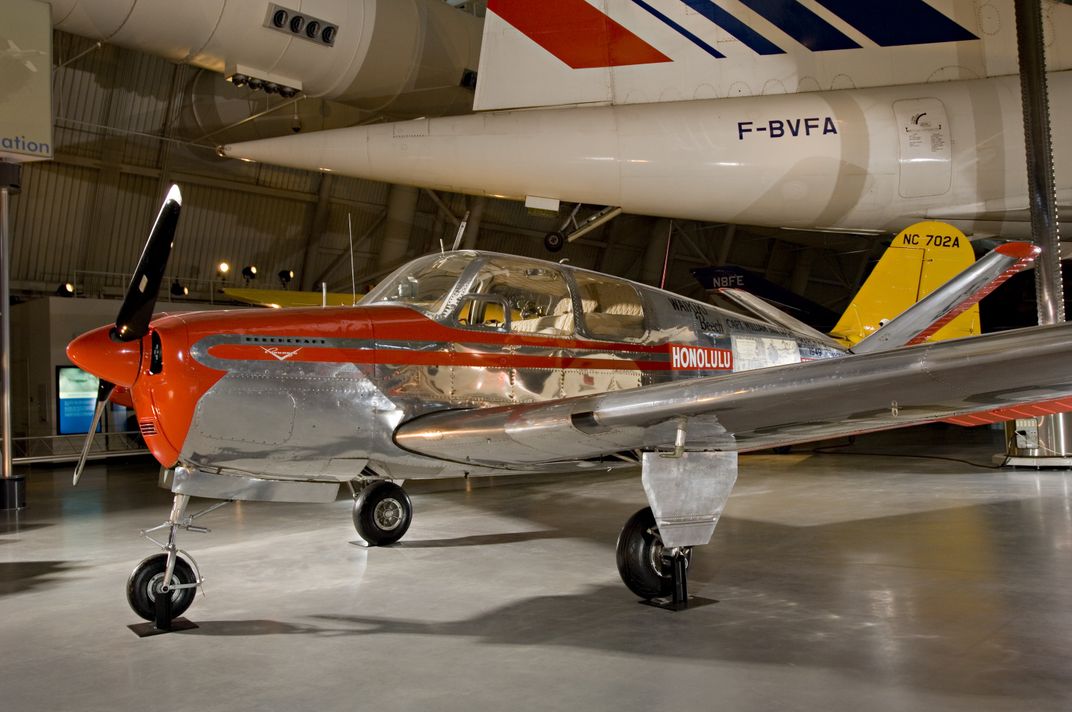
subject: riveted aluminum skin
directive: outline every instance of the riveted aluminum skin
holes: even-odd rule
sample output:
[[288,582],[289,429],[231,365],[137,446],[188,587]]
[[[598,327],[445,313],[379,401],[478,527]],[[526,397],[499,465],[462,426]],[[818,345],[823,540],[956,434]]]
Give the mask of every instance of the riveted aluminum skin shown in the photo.
[[[547,462],[558,456],[568,458],[598,457],[619,451],[625,442],[668,448],[674,444],[672,423],[680,417],[689,420],[687,447],[691,449],[735,450],[743,451],[927,422],[964,413],[1072,395],[1072,325],[1065,324],[936,343],[884,352],[785,366],[555,402],[456,414],[432,414],[402,425],[394,438],[402,447],[437,457],[482,463]],[[724,429],[723,437],[711,437],[716,426]],[[700,419],[703,428],[693,428],[693,420]]]

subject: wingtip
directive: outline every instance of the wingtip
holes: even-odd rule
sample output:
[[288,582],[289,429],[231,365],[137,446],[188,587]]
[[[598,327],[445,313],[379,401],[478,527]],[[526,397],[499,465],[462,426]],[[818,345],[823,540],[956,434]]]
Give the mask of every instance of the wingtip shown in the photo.
[[1027,242],[1008,242],[996,247],[995,251],[1001,254],[1021,260],[1026,259],[1033,259],[1041,253],[1041,248],[1033,243]]

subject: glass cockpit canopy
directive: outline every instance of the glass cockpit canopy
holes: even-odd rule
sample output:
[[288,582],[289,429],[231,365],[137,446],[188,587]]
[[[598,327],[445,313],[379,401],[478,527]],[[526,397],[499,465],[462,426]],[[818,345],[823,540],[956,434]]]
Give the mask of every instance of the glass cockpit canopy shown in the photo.
[[435,318],[453,317],[463,323],[473,323],[467,313],[461,314],[466,297],[481,295],[498,301],[517,320],[553,314],[561,316],[572,312],[572,305],[566,280],[557,265],[506,255],[462,251],[424,257],[409,263],[389,276],[362,299],[361,304],[395,303],[416,308]]
[[439,314],[464,270],[480,256],[472,252],[452,252],[445,254],[436,254],[423,257],[406,264],[387,277],[362,298],[360,305],[387,303],[400,304],[413,307],[433,316]]
[[576,329],[575,306],[579,301],[584,331],[589,337],[612,340],[638,340],[646,334],[643,302],[635,286],[624,280],[592,272],[573,270],[548,262],[501,254],[462,251],[427,256],[409,263],[389,276],[361,300],[362,305],[393,303],[418,309],[432,318],[467,328],[488,329],[548,336],[572,336]]

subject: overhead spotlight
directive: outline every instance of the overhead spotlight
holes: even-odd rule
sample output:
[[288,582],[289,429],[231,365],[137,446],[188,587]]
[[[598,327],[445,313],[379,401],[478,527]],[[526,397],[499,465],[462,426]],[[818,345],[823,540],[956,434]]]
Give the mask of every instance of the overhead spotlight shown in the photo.
[[248,76],[240,73],[236,73],[229,78],[232,84],[237,87],[241,87],[247,84],[249,80]]
[[253,77],[250,77],[247,82],[249,87],[254,90],[261,90],[263,87],[265,82],[261,79]]
[[298,89],[292,87],[280,85],[278,91],[281,96],[285,98],[292,98],[298,94]]
[[268,82],[266,81],[263,86],[263,91],[268,94],[273,94],[278,93],[280,89],[279,85],[273,82]]
[[273,26],[280,29],[286,26],[289,18],[288,12],[284,9],[279,8],[272,14],[272,22]]
[[326,25],[321,34],[321,40],[324,44],[333,45],[338,29],[336,26],[330,25]]
[[253,265],[250,265],[243,267],[241,273],[247,284],[252,280],[256,278],[257,272],[257,267]]
[[305,18],[300,15],[296,15],[291,18],[289,25],[290,30],[294,33],[300,33],[303,28],[305,24]]
[[69,298],[74,297],[76,292],[75,287],[72,282],[64,282],[57,287],[55,294],[57,296]]
[[289,283],[293,280],[295,276],[295,272],[293,270],[285,269],[278,272],[278,277],[283,288],[287,289]]
[[226,278],[229,273],[230,269],[230,265],[225,261],[221,261],[217,267],[217,273],[218,277],[222,278]]
[[188,296],[189,290],[186,286],[182,285],[177,279],[172,282],[170,289],[170,294],[175,297],[183,297]]
[[313,20],[306,25],[305,32],[307,37],[311,39],[316,39],[320,31],[321,25],[319,21]]

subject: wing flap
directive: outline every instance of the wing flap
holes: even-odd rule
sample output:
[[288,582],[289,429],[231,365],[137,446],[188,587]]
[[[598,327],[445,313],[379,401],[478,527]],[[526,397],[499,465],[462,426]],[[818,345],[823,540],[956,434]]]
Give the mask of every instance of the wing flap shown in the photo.
[[613,456],[626,450],[672,448],[679,423],[687,428],[687,449],[748,450],[911,425],[1072,396],[1072,324],[1059,324],[879,352],[682,381],[556,401],[482,409],[431,413],[400,425],[395,434],[396,443],[412,452],[463,463],[513,467]]

